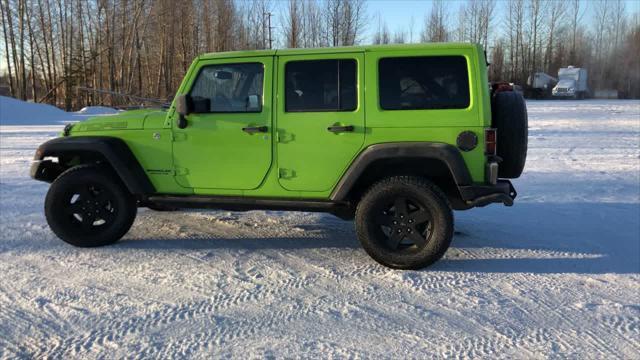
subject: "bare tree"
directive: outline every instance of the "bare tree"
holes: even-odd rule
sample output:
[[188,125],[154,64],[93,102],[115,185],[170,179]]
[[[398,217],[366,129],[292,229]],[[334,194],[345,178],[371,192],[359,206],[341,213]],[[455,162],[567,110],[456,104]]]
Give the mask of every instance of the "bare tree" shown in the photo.
[[510,74],[510,80],[515,81],[522,78],[522,73],[521,69],[523,68],[522,59],[524,43],[524,29],[525,9],[523,0],[513,0],[508,3],[507,27],[508,31],[509,44]]
[[489,67],[489,79],[492,81],[503,81],[505,78],[505,66],[504,45],[501,40],[496,42],[491,51],[490,58],[491,63]]
[[[461,6],[458,21],[458,26],[457,35],[458,41],[466,41],[480,44],[487,48],[491,27],[491,21],[493,17],[493,13],[495,8],[495,0],[469,0],[467,3]],[[511,5],[511,0],[508,5]]]
[[541,39],[540,32],[546,9],[547,2],[543,2],[542,0],[528,0],[528,14],[527,18],[529,21],[529,52],[527,56],[530,64],[528,67],[532,72],[539,70],[538,65],[539,63],[538,58],[540,54],[540,49],[541,45],[540,40]]
[[638,22],[638,14],[635,14],[636,20],[625,37],[622,37],[624,40],[618,57],[621,61],[619,68],[626,69],[620,85],[621,85],[622,94],[624,98],[628,98],[632,97],[636,98],[640,96],[640,58],[636,55],[640,53],[640,25]]
[[605,53],[609,45],[606,36],[606,31],[609,24],[611,15],[610,8],[610,3],[605,0],[599,0],[594,3],[594,11],[595,33],[596,60],[600,61],[602,60],[603,53]]
[[581,0],[571,0],[570,7],[570,16],[571,24],[570,22],[571,32],[571,49],[569,57],[569,62],[576,63],[577,59],[577,40],[581,18],[582,18],[583,14],[581,7]]
[[420,39],[424,42],[445,42],[448,40],[447,17],[447,13],[445,8],[445,4],[443,0],[433,0],[430,14],[425,19],[425,26]]
[[392,42],[392,43],[397,44],[402,44],[406,43],[406,34],[404,30],[400,29],[395,31],[394,32]]
[[391,40],[388,28],[386,22],[383,22],[383,21],[380,14],[378,14],[377,17],[378,18],[377,25],[377,29],[373,36],[373,44],[389,44]]
[[415,30],[415,17],[412,15],[410,18],[408,28],[408,38],[409,43],[413,43],[413,38]]
[[[10,58],[12,53],[10,51],[9,44],[11,40],[11,37],[9,33],[7,24],[10,20],[10,15],[9,11],[8,6],[8,1],[0,2],[0,11],[2,23],[3,35],[4,42],[5,46],[5,54],[7,67],[8,71],[8,75],[10,87],[10,94],[15,97],[15,91],[11,62]],[[5,10],[5,5],[7,5],[7,7]]]
[[[268,47],[270,38],[269,40],[270,29],[269,18],[272,15],[271,2],[267,0],[246,0],[245,4],[239,11],[244,15],[242,20],[244,39],[238,39],[240,40],[236,47],[238,48],[257,49],[264,49]],[[298,0],[299,4],[303,0]]]
[[548,28],[547,45],[545,53],[544,67],[547,72],[551,72],[550,66],[552,61],[554,50],[554,43],[556,32],[558,28],[559,21],[563,18],[566,10],[564,2],[556,1],[551,1],[548,8],[547,18],[548,22]]
[[495,0],[479,0],[480,4],[478,18],[479,16],[478,27],[479,29],[478,34],[479,42],[486,48],[488,45],[491,26],[491,20],[492,20],[495,8]]
[[284,26],[285,46],[291,48],[295,48],[300,47],[302,43],[302,38],[301,40],[303,30],[302,25],[302,17],[301,0],[289,0],[288,5],[288,12],[283,22]]
[[357,43],[365,27],[366,17],[366,4],[364,0],[326,0],[326,15],[328,27],[328,41],[331,46],[342,46],[353,45]]
[[466,9],[467,5],[462,3],[459,8],[457,14],[458,14],[457,19],[457,26],[454,31],[454,39],[459,42],[463,42],[467,40],[468,24],[467,13]]
[[614,48],[618,48],[621,42],[623,34],[625,33],[626,27],[626,3],[622,0],[614,0],[611,9],[611,22],[609,31],[611,35],[612,39],[612,44]]
[[324,21],[324,15],[321,8],[316,1],[303,1],[302,6],[302,17],[304,33],[303,34],[303,47],[316,47],[327,46],[327,41],[328,41],[326,24]]
[[357,44],[366,26],[367,17],[366,12],[366,4],[365,0],[344,0],[343,10],[344,12],[344,17],[342,35],[342,45],[353,45]]
[[26,65],[25,60],[26,50],[25,46],[26,24],[25,26],[26,18],[26,0],[19,0],[18,5],[19,37],[19,54],[20,61],[19,65],[20,83],[20,95],[23,100],[27,100],[27,84]]

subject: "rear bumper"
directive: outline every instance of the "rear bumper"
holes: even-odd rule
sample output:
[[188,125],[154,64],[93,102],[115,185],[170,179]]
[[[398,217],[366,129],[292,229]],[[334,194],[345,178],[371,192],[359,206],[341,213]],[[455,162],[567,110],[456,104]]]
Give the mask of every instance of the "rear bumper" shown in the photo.
[[482,207],[492,203],[502,203],[506,206],[512,206],[517,193],[510,180],[497,180],[496,185],[482,185],[460,186],[459,189],[461,197],[467,206],[472,207]]

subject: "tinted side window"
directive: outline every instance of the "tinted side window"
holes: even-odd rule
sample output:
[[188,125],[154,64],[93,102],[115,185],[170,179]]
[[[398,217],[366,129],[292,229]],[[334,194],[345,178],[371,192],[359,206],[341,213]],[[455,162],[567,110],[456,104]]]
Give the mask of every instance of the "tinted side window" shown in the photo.
[[200,72],[191,90],[190,95],[194,102],[205,99],[209,99],[209,112],[261,112],[261,101],[263,89],[263,65],[259,63],[245,63],[243,64],[233,64],[215,65],[204,67]]
[[384,58],[379,61],[379,78],[380,106],[386,110],[423,109],[458,109],[467,108],[470,102],[468,72],[466,59],[461,56],[435,56],[431,57],[412,57]]
[[292,112],[337,111],[352,111],[357,108],[357,68],[355,60],[349,59],[347,60],[325,60],[293,61],[286,64],[285,71],[285,111]]

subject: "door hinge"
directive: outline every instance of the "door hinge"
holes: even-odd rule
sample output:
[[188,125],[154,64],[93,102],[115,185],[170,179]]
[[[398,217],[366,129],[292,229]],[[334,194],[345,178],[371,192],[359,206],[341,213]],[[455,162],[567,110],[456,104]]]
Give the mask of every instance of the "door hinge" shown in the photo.
[[284,130],[278,130],[276,133],[276,141],[280,143],[287,143],[293,141],[295,138],[294,134],[285,132]]
[[290,169],[279,168],[278,170],[278,174],[279,178],[284,179],[289,179],[295,177],[296,175],[295,171]]
[[175,174],[175,176],[184,176],[189,174],[189,170],[186,168],[176,167],[174,172]]
[[177,141],[183,141],[187,139],[187,134],[184,132],[172,132],[172,139],[174,142]]

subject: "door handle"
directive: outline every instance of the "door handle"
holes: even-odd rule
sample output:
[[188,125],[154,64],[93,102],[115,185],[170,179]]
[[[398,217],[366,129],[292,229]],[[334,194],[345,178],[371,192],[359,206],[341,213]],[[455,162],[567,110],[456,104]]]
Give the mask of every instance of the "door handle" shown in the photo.
[[334,133],[346,132],[350,132],[354,131],[354,126],[350,125],[344,126],[340,126],[335,125],[327,127],[327,130]]
[[241,130],[249,134],[260,133],[264,133],[268,131],[268,127],[266,126],[258,126],[254,127],[245,127]]

